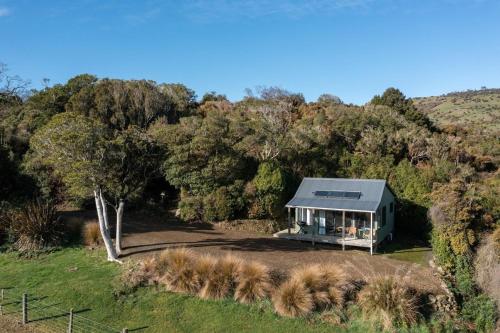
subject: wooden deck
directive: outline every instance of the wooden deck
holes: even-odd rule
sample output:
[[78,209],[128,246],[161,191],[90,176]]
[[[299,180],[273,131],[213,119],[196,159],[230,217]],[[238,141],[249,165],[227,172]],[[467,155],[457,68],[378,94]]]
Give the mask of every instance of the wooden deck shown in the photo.
[[[344,241],[343,241],[342,237],[338,237],[333,235],[319,235],[315,234],[314,237],[314,241],[317,243],[325,243],[349,246],[358,247],[370,248],[370,240],[366,239],[362,239],[351,237],[346,237]],[[292,229],[290,234],[288,233],[288,229],[284,229],[272,235],[277,238],[283,239],[303,241],[307,241],[312,242],[313,238],[312,234],[305,234],[297,233]],[[374,248],[376,244],[376,240],[373,240]]]

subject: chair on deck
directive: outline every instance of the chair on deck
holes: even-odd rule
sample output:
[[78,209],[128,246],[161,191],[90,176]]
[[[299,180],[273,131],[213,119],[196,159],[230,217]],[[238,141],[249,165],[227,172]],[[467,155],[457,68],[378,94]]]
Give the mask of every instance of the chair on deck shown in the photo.
[[357,228],[355,227],[350,227],[346,230],[348,231],[348,236],[352,236],[352,237],[356,238]]
[[[366,228],[365,232],[363,234],[363,238],[367,240],[370,240],[370,229],[368,228]],[[376,231],[377,230],[373,229],[373,236],[374,240],[376,236]]]

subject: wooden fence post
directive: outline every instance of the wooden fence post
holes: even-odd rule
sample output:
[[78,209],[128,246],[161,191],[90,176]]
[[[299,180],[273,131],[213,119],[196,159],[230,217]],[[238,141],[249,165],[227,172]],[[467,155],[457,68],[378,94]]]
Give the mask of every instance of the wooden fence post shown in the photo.
[[0,316],[3,315],[3,311],[2,307],[4,299],[4,289],[1,289],[0,292]]
[[68,330],[66,331],[69,333],[73,333],[73,309],[70,309],[69,314]]
[[23,293],[22,300],[22,321],[23,325],[26,325],[28,322],[28,297],[26,293]]

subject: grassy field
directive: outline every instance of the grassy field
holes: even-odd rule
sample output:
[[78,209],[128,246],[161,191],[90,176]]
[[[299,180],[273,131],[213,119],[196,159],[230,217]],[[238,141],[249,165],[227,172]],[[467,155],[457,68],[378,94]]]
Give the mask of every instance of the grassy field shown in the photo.
[[[245,306],[231,300],[219,301],[206,301],[195,297],[170,293],[154,287],[143,288],[128,296],[118,299],[114,297],[112,284],[120,269],[119,265],[106,262],[104,254],[101,250],[90,250],[79,248],[67,248],[31,260],[19,258],[16,253],[8,252],[0,253],[0,287],[15,287],[19,290],[28,290],[38,296],[47,296],[47,300],[57,302],[59,308],[80,310],[85,309],[82,315],[117,329],[124,327],[137,332],[372,332],[376,331],[373,327],[356,316],[345,326],[335,326],[320,320],[318,316],[306,319],[290,319],[282,318],[274,314],[270,303],[263,303],[251,306]],[[427,328],[419,327],[411,331],[426,332]],[[15,292],[8,289],[7,294]]]
[[496,133],[500,133],[500,89],[489,89],[485,90],[468,91],[438,96],[423,97],[413,99],[418,109],[428,114],[431,119],[441,126],[453,124],[462,126],[467,129],[480,129],[491,134]]
[[432,253],[432,249],[430,247],[420,244],[415,243],[410,240],[403,239],[396,242],[390,243],[379,249],[378,253],[382,254],[390,258],[405,261],[416,263],[424,266],[428,266]]

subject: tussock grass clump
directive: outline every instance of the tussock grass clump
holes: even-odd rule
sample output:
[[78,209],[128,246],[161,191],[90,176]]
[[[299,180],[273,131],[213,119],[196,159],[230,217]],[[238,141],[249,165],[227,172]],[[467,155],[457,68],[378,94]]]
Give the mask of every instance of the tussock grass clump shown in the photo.
[[168,290],[175,292],[192,293],[197,293],[200,288],[200,283],[198,275],[195,268],[196,262],[194,253],[192,251],[185,248],[177,248],[173,249],[168,249],[162,252],[159,258],[160,267],[165,271],[160,281],[165,284]]
[[276,311],[279,314],[286,317],[292,317],[305,316],[311,313],[314,308],[314,301],[310,292],[303,282],[296,279],[291,279],[282,284],[274,295],[272,300]]
[[400,326],[407,327],[411,325],[416,324],[420,316],[419,312],[418,299],[414,292],[402,282],[398,281],[395,277],[377,277],[364,287],[358,295],[358,302],[365,316],[380,321],[384,328],[388,330],[393,329]]
[[92,222],[94,223],[89,223],[84,226],[83,231],[83,239],[84,245],[88,246],[95,247],[102,245],[102,238],[99,225],[98,223]]
[[217,263],[217,258],[214,257],[210,255],[204,255],[197,259],[195,267],[196,272],[201,283],[202,284],[206,282],[210,277],[213,273],[216,267]]
[[269,269],[264,264],[253,261],[241,264],[237,274],[236,282],[237,282],[234,298],[241,303],[248,304],[263,299],[268,295],[271,288]]
[[160,253],[156,258],[156,267],[157,273],[161,278],[166,272],[168,267],[169,261],[170,256],[168,250],[167,250],[160,252]]
[[311,294],[316,309],[324,309],[334,305],[339,306],[343,305],[343,292],[341,287],[345,282],[345,273],[341,268],[331,265],[322,265],[316,264],[301,267],[292,271],[291,279],[303,283],[306,288]]
[[200,275],[200,281],[202,285],[201,289],[199,293],[200,297],[204,299],[221,299],[226,297],[234,290],[235,282],[238,273],[240,262],[237,258],[229,255],[219,259],[212,259],[212,263],[210,259],[199,260],[198,265],[199,267],[201,264],[201,272],[207,272],[205,280]]
[[329,305],[334,305],[339,307],[343,307],[345,296],[345,292],[343,288],[347,285],[347,277],[345,271],[340,267],[332,264],[322,265],[320,269],[322,279],[325,280],[326,287],[328,288],[328,293]]

